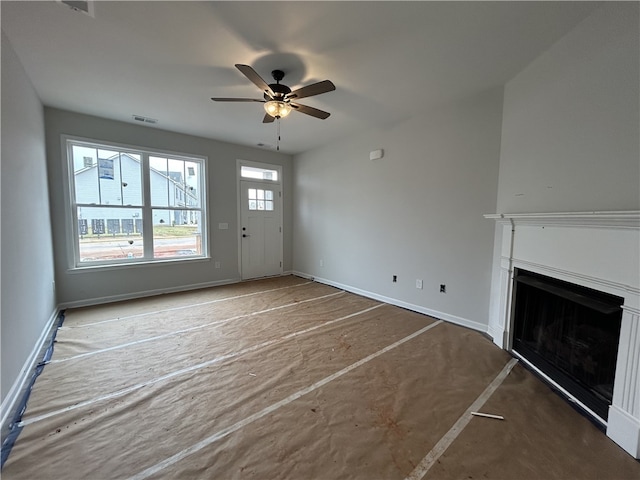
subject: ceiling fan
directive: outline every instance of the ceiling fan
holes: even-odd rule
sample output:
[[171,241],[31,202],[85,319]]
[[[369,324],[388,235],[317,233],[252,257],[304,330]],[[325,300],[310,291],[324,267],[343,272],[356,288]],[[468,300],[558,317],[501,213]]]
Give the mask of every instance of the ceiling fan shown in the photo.
[[250,65],[236,64],[236,68],[258,87],[262,91],[264,99],[232,98],[223,98],[213,97],[212,101],[227,102],[256,102],[263,103],[266,113],[263,119],[263,123],[269,123],[286,116],[293,110],[321,119],[329,118],[330,113],[311,107],[297,103],[298,99],[314,96],[335,90],[335,86],[331,81],[327,80],[305,86],[292,91],[290,87],[280,83],[285,74],[280,70],[272,70],[272,76],[276,83],[267,84]]

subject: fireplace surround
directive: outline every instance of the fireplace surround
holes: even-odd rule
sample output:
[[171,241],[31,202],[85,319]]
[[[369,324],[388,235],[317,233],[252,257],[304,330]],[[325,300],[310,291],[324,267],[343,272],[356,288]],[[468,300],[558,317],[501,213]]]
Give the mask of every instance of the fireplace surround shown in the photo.
[[[496,244],[492,279],[490,313],[488,332],[497,345],[521,357],[522,343],[518,348],[518,333],[515,326],[517,285],[516,272],[531,271],[532,277],[541,276],[548,277],[562,286],[565,282],[585,289],[593,290],[620,301],[620,323],[612,389],[603,384],[598,388],[611,391],[610,406],[604,408],[578,398],[571,390],[563,387],[542,369],[525,360],[530,366],[571,400],[575,402],[605,427],[608,436],[636,459],[640,459],[640,211],[617,212],[542,213],[538,214],[491,214],[484,217],[496,221]],[[589,368],[607,368],[604,364]]]

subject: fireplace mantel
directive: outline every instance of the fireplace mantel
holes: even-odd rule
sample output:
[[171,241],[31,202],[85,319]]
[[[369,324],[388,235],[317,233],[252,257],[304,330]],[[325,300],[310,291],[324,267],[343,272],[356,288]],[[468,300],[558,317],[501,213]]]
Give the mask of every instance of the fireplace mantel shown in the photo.
[[640,211],[594,211],[586,212],[514,213],[487,214],[485,218],[497,221],[496,245],[491,293],[491,304],[488,331],[497,345],[511,351],[512,341],[512,296],[514,268],[520,268],[612,294],[624,298],[622,323],[616,370],[613,398],[606,424],[607,435],[634,457],[640,459]]
[[488,214],[484,215],[485,218],[516,225],[559,226],[610,228],[627,228],[636,229],[640,228],[640,211],[593,211],[591,212],[569,212],[547,213],[521,213],[499,214]]

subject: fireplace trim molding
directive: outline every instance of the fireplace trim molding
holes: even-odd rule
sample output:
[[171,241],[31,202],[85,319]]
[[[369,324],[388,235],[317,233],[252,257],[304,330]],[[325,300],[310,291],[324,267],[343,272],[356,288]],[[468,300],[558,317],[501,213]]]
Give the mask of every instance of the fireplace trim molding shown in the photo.
[[487,332],[498,346],[508,351],[512,351],[512,298],[515,268],[520,268],[616,295],[624,298],[622,322],[616,369],[613,397],[607,421],[598,418],[606,427],[607,435],[636,459],[640,459],[640,211],[595,211],[589,212],[486,214],[484,218],[496,221],[496,248],[491,289],[491,299]]

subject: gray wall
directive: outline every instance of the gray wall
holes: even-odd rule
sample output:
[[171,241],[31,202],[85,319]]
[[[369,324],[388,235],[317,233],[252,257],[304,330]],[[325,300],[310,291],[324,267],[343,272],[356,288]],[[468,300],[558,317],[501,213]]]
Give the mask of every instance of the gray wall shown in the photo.
[[608,4],[596,11],[532,63],[506,85],[505,92],[498,200],[498,213],[524,213],[640,209],[639,92],[639,4],[635,2]]
[[2,113],[1,130],[2,138],[1,213],[1,396],[4,401],[30,356],[49,319],[55,314],[56,305],[53,286],[54,275],[45,154],[45,141],[43,107],[9,41],[2,31],[1,50]]
[[[291,181],[292,175],[291,156],[212,140],[165,131],[155,128],[114,121],[45,107],[46,140],[51,196],[54,247],[56,252],[56,279],[58,287],[58,301],[62,304],[92,303],[115,298],[123,298],[158,291],[171,291],[193,286],[238,280],[240,276],[238,260],[236,159],[283,165],[283,199],[284,271],[292,269],[292,235],[291,224],[292,212]],[[65,134],[173,152],[207,156],[208,190],[207,194],[211,261],[195,261],[175,263],[162,263],[82,271],[69,271],[70,261],[68,247],[72,242],[69,230],[65,225],[65,210],[62,149],[61,134]],[[218,223],[229,223],[229,230],[218,230]],[[221,262],[221,268],[214,269],[214,261]]]
[[[295,178],[294,192],[294,269],[299,272],[397,301],[420,311],[433,311],[443,318],[484,329],[487,323],[494,228],[482,215],[495,210],[498,174],[502,103],[502,89],[494,89],[457,104],[445,105],[426,114],[377,131],[371,131],[346,141],[296,156],[294,164]],[[384,159],[369,161],[369,152],[381,148],[385,150]],[[438,293],[440,283],[447,285],[447,294]],[[416,278],[424,281],[422,290],[416,288]],[[398,275],[398,283],[392,283],[392,275]]]

